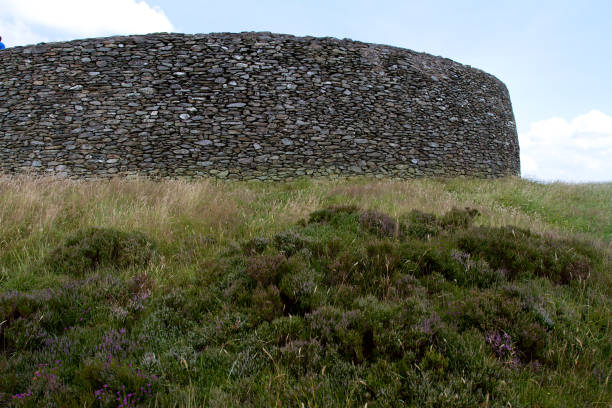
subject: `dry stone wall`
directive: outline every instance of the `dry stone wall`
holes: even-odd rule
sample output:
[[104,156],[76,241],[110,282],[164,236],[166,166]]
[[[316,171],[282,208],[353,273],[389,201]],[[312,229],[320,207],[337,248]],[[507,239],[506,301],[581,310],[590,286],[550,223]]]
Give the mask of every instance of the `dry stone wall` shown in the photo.
[[494,177],[519,174],[519,146],[508,90],[500,80],[479,70],[446,59],[404,49],[329,38],[297,37],[264,33],[218,34],[198,35],[164,34],[102,38],[13,48],[0,52],[0,173],[40,172],[80,178],[135,174],[159,177],[208,175],[234,179],[283,179],[309,175],[381,175],[407,177],[430,175]]

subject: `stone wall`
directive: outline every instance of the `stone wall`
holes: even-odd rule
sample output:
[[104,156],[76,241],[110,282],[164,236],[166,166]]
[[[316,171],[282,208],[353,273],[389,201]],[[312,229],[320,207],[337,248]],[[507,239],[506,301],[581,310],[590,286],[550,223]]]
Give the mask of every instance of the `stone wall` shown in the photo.
[[519,145],[508,91],[502,82],[481,71],[446,59],[404,49],[329,38],[296,37],[266,33],[220,34],[198,35],[164,34],[91,39],[13,48],[0,52],[0,173],[40,172],[73,177],[105,177],[120,174],[143,174],[157,177],[211,175],[223,178],[282,179],[305,175],[381,175],[407,177],[428,175],[493,177],[519,174]]

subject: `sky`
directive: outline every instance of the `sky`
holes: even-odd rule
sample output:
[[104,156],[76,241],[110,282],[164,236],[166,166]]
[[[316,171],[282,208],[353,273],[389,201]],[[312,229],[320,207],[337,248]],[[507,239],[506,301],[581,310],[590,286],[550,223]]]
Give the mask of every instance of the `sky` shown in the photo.
[[612,181],[612,0],[527,0],[419,0],[234,0],[230,1],[188,0],[0,0],[0,34],[7,47],[45,42],[104,36],[165,32],[199,33],[220,32],[267,31],[297,35],[327,36],[396,46],[443,56],[481,69],[501,79],[509,89],[519,133],[523,177],[540,181],[593,182]]

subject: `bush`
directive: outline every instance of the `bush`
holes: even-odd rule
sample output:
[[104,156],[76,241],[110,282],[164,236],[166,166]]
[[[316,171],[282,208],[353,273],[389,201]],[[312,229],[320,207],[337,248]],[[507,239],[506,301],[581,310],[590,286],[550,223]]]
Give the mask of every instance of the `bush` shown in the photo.
[[277,234],[273,237],[273,244],[275,248],[283,254],[289,257],[293,255],[304,248],[308,248],[312,243],[311,241],[303,237],[299,234],[293,231],[286,231],[281,233]]
[[353,205],[341,205],[337,206],[330,206],[324,209],[316,211],[310,214],[308,223],[328,223],[337,218],[338,215],[345,214],[351,215],[359,213],[359,208]]
[[467,207],[464,209],[460,209],[454,208],[448,212],[439,219],[439,223],[442,229],[451,231],[459,229],[466,229],[472,227],[473,219],[481,213],[476,209]]
[[359,219],[360,224],[363,229],[380,237],[395,238],[399,238],[401,234],[399,223],[394,219],[388,215],[377,211],[369,210],[371,211],[365,211],[360,214]]
[[290,267],[286,257],[283,255],[264,255],[262,256],[254,256],[249,258],[246,270],[248,276],[265,287],[273,284],[278,285],[282,276],[288,271]]
[[401,217],[402,223],[402,229],[405,235],[422,240],[429,239],[437,236],[442,232],[454,232],[458,230],[469,229],[472,225],[473,219],[480,214],[478,210],[467,207],[463,209],[454,208],[439,218],[434,214],[413,210],[407,215]]
[[303,315],[317,306],[320,301],[321,296],[324,292],[324,288],[321,287],[320,279],[314,271],[303,267],[302,269],[294,270],[283,277],[279,285],[281,298],[283,301],[287,313],[292,314]]
[[256,315],[256,317],[263,320],[270,321],[283,314],[284,307],[280,297],[280,292],[277,286],[272,284],[264,288],[259,282],[253,293],[252,298],[253,311]]
[[[456,324],[461,332],[475,327],[483,334],[493,349],[501,347],[502,343],[513,350],[516,345],[517,357],[526,362],[543,357],[547,344],[547,332],[534,319],[528,310],[524,310],[520,299],[493,292],[485,292],[481,293],[473,292],[464,300],[456,302],[449,307],[447,317],[450,323]],[[500,336],[501,341],[493,342],[497,337],[492,335]],[[507,339],[506,344],[501,340]]]
[[263,253],[270,243],[270,242],[267,238],[256,237],[243,244],[243,250],[246,255],[254,255]]
[[463,270],[459,274],[453,277],[460,286],[475,286],[481,288],[488,288],[504,281],[505,277],[502,271],[493,269],[486,261],[478,258],[474,259],[469,254],[456,250],[451,251],[451,256],[463,266]]
[[440,228],[437,217],[434,214],[426,213],[416,210],[412,210],[408,215],[401,217],[403,228],[405,235],[422,240],[434,237],[440,232]]
[[145,267],[153,257],[155,245],[142,234],[137,232],[127,232],[106,228],[90,228],[79,232],[67,240],[61,245],[52,250],[50,254],[44,258],[42,267],[53,272],[81,276],[88,272],[101,268],[111,268],[120,269],[134,267]]
[[556,283],[566,284],[575,279],[588,277],[593,269],[593,260],[598,257],[595,250],[580,243],[540,236],[527,230],[510,226],[500,228],[484,227],[473,228],[460,235],[456,241],[460,249],[474,256],[485,259],[493,268],[503,270],[510,279],[537,276],[545,277]]

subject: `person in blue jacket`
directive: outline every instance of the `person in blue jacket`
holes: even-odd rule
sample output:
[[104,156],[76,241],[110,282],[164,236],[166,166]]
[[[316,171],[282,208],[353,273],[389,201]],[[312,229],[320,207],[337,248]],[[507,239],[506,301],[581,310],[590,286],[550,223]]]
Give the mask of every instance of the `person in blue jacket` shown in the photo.
[[0,50],[6,49],[5,48],[5,46],[2,42],[2,38],[0,35]]

